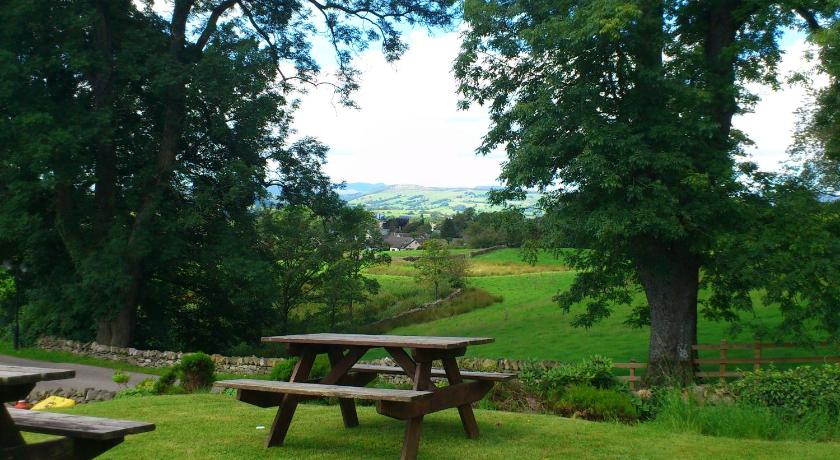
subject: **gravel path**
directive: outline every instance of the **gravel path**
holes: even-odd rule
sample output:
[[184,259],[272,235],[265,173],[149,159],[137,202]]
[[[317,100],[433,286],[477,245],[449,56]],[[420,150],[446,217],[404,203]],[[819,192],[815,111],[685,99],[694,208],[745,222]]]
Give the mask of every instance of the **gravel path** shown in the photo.
[[[48,368],[71,369],[76,371],[76,376],[71,379],[38,382],[34,391],[41,391],[58,388],[69,388],[80,389],[91,388],[102,390],[116,391],[120,388],[112,381],[113,369],[79,364],[46,362],[19,358],[0,354],[0,364]],[[129,384],[133,385],[146,378],[156,378],[156,375],[128,372],[131,378]]]

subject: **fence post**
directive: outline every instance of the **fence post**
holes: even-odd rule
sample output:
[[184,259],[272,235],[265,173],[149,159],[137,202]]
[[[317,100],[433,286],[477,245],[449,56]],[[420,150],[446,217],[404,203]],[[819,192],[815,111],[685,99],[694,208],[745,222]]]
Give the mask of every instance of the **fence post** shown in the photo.
[[753,356],[756,361],[754,362],[753,369],[754,371],[758,371],[760,368],[760,362],[759,362],[762,357],[762,346],[760,342],[754,342],[754,351]]
[[728,345],[726,339],[721,339],[720,346],[719,354],[721,362],[719,364],[719,381],[724,383],[725,379],[724,374],[726,373],[727,367],[726,360],[728,356]]
[[635,359],[630,359],[629,363],[630,362],[631,366],[629,367],[630,373],[629,386],[631,390],[635,390],[636,385],[635,384],[635,367],[633,367],[633,364],[636,363]]

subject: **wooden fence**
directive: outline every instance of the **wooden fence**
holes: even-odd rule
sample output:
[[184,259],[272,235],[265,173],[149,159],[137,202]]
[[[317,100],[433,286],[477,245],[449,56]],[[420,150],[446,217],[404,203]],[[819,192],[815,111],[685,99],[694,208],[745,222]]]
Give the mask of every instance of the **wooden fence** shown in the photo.
[[[752,370],[758,370],[762,364],[781,363],[833,363],[840,362],[840,356],[774,357],[766,357],[762,350],[784,348],[802,348],[803,344],[787,343],[769,343],[765,342],[745,343],[730,343],[724,339],[718,344],[697,344],[692,347],[696,352],[714,350],[718,350],[719,356],[715,358],[699,358],[694,360],[695,364],[702,366],[717,365],[719,369],[710,371],[700,370],[695,375],[702,378],[718,378],[722,381],[726,378],[737,378],[743,376],[744,371],[727,369],[729,365],[745,364],[752,365]],[[639,363],[632,360],[627,363],[615,363],[613,368],[622,369],[629,369],[629,375],[617,377],[621,380],[629,382],[630,388],[635,388],[637,382],[641,382],[642,377],[636,374],[637,369],[647,369],[647,363]],[[752,357],[729,357],[729,350],[752,350]],[[820,347],[826,347],[830,345],[825,342],[815,344]]]

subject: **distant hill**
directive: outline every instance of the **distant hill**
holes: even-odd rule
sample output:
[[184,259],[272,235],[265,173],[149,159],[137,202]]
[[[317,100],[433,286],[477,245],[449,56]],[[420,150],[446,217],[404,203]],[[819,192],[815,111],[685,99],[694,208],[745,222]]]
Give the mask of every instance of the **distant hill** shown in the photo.
[[[479,211],[487,211],[498,210],[498,207],[491,207],[487,201],[487,192],[495,188],[491,186],[475,187],[471,188],[463,187],[428,187],[416,185],[394,185],[359,183],[348,183],[346,188],[339,191],[340,195],[351,204],[364,206],[368,210],[390,216],[406,215],[447,216],[471,207]],[[538,193],[529,193],[525,201],[517,204],[532,209],[539,197]]]

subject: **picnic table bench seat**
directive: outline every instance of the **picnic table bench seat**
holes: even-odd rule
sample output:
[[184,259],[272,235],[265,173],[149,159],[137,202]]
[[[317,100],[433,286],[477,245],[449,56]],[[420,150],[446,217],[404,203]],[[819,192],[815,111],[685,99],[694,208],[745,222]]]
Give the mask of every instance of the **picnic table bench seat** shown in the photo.
[[303,396],[347,398],[353,399],[403,402],[409,402],[419,400],[430,396],[434,393],[428,391],[376,388],[336,385],[329,385],[313,383],[305,383],[248,379],[236,379],[216,382],[215,386],[240,390],[288,394]]
[[73,459],[90,459],[95,457],[122,442],[126,435],[148,432],[155,430],[155,425],[150,423],[125,420],[121,420],[57,413],[34,411],[9,408],[8,412],[15,424],[21,431],[60,436],[72,439],[73,445]]
[[[511,373],[491,372],[465,371],[460,372],[462,378],[468,380],[477,380],[501,382],[509,381],[515,378],[516,374]],[[405,371],[401,367],[395,366],[377,365],[357,364],[351,368],[351,372],[379,374],[405,375]],[[445,369],[437,368],[431,368],[431,377],[446,377],[446,373]]]

